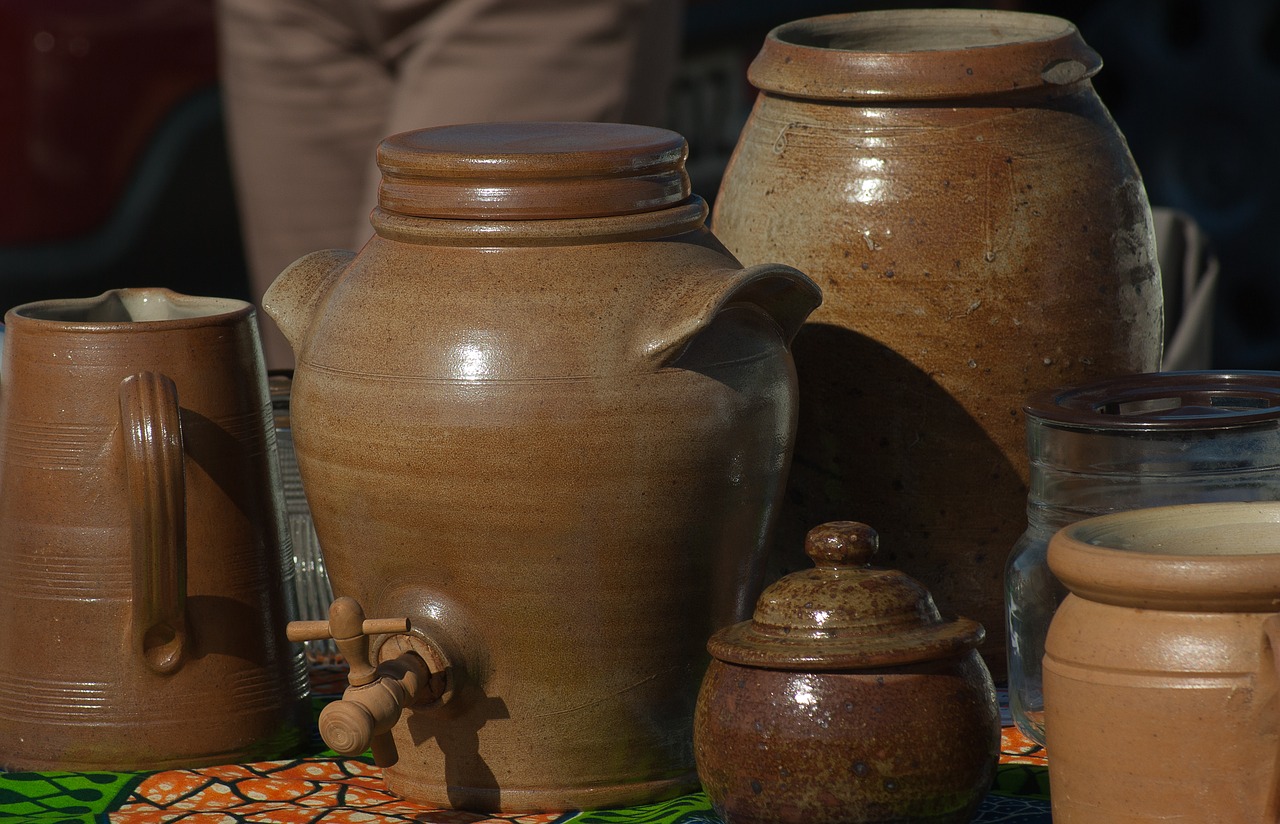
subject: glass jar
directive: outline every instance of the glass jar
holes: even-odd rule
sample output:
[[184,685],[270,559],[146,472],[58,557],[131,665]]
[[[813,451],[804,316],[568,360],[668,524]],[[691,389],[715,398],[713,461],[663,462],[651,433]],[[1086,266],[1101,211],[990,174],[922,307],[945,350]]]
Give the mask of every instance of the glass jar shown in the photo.
[[1007,620],[1010,711],[1021,732],[1039,743],[1044,744],[1042,661],[1049,623],[1067,591],[1050,571],[1047,562],[1048,541],[1057,530],[1081,519],[1110,512],[1184,503],[1280,499],[1280,372],[1175,372],[1134,375],[1045,392],[1032,397],[1025,408],[1030,476],[1026,530],[1012,550],[1005,569],[1005,608]]

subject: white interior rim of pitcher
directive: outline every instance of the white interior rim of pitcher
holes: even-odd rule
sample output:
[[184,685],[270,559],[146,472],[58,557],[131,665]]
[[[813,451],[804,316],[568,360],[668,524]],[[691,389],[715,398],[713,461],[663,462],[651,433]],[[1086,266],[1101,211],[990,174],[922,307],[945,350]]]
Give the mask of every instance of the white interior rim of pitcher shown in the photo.
[[24,304],[9,310],[14,317],[38,321],[46,321],[86,328],[108,327],[141,323],[155,324],[172,323],[185,324],[194,318],[237,317],[254,311],[252,305],[244,301],[232,298],[195,296],[180,294],[164,288],[126,288],[110,290],[96,297],[53,299]]

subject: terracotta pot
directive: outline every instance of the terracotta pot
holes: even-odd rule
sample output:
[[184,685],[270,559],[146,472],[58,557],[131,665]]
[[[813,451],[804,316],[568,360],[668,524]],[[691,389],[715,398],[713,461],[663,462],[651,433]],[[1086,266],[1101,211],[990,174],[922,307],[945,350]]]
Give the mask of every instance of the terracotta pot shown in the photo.
[[1277,747],[1277,709],[1280,699],[1276,646],[1280,643],[1280,503],[1213,503],[1137,510],[1081,521],[1055,534],[1049,549],[1049,566],[1071,591],[1051,622],[1044,662],[1045,720],[1054,821],[1063,824],[1174,821],[1263,822],[1280,817],[1280,751]]
[[[821,295],[807,277],[782,265],[742,269],[704,227],[706,205],[689,191],[683,138],[664,130],[605,124],[490,124],[425,130],[389,137],[378,150],[383,179],[373,238],[360,254],[321,252],[298,261],[277,280],[264,301],[297,351],[291,416],[299,465],[335,594],[342,596],[328,628],[300,627],[294,637],[369,631],[361,614],[408,619],[411,633],[376,640],[344,703],[328,720],[327,740],[355,748],[372,741],[393,791],[425,803],[486,810],[551,810],[636,804],[696,788],[690,737],[693,708],[710,632],[743,616],[760,584],[764,551],[789,462],[795,417],[795,380],[788,342]],[[394,685],[391,704],[376,688],[379,661]],[[416,703],[396,722],[401,702]]]
[[868,568],[877,543],[876,533],[861,523],[833,522],[809,531],[805,547],[816,568],[792,573],[764,591],[752,619],[717,632],[707,646],[714,657],[699,695],[694,734],[699,775],[717,813],[729,824],[869,824],[873,822],[969,822],[994,778],[1000,743],[1000,715],[992,678],[975,649],[983,637],[983,627],[968,619],[944,621],[925,588],[900,572]]
[[0,387],[0,648],[0,767],[24,770],[142,770],[276,757],[301,744],[308,713],[302,650],[287,643],[284,630],[290,616],[292,563],[279,496],[271,413],[254,310],[242,301],[184,296],[160,289],[121,289],[88,299],[52,300],[13,308],[7,313]]
[[[806,526],[839,517],[874,518],[889,547],[886,561],[926,583],[943,611],[970,615],[991,630],[983,649],[996,674],[1004,672],[1001,579],[1005,550],[1020,534],[1028,481],[1020,407],[1032,391],[1160,367],[1162,301],[1148,201],[1126,144],[1089,83],[1102,62],[1067,21],[1041,15],[958,9],[875,11],[795,21],[771,31],[748,76],[761,91],[724,176],[711,227],[744,263],[778,259],[804,269],[823,287],[826,299],[795,340],[802,408],[794,465],[778,537],[782,553],[799,545]],[[780,572],[803,562],[783,554]]]

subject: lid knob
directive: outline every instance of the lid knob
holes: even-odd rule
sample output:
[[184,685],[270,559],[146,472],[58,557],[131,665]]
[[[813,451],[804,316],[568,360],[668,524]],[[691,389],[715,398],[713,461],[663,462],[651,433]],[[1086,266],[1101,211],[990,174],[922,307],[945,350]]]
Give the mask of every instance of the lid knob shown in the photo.
[[879,547],[879,535],[871,526],[855,521],[832,521],[813,528],[806,534],[805,545],[806,553],[816,566],[844,566],[869,567]]

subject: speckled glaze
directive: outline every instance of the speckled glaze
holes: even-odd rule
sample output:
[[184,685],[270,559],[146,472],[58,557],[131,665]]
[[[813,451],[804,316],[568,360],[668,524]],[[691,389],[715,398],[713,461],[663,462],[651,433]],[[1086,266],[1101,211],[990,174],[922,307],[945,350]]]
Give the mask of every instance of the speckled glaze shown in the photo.
[[1045,724],[1054,824],[1112,824],[1116,822],[1271,822],[1280,817],[1280,654],[1280,503],[1198,503],[1130,511],[1077,522],[1054,535],[1049,548],[1049,566],[1071,591],[1050,624],[1044,661]]
[[11,770],[143,770],[186,767],[279,757],[302,746],[310,713],[303,651],[286,640],[285,625],[291,615],[293,567],[280,497],[270,403],[253,307],[242,301],[181,295],[162,289],[119,289],[94,298],[41,301],[10,309],[6,315],[0,400],[0,768]]
[[[384,179],[373,238],[359,254],[321,251],[283,272],[264,301],[298,353],[291,408],[299,464],[335,595],[355,597],[371,618],[405,617],[448,658],[449,699],[412,706],[391,730],[399,760],[385,772],[393,791],[426,803],[481,810],[559,810],[645,803],[697,788],[690,736],[693,708],[706,660],[703,644],[714,629],[744,617],[760,584],[765,546],[785,478],[795,422],[795,380],[788,342],[821,295],[805,276],[783,265],[742,268],[704,228],[706,205],[689,191],[683,138],[663,130],[603,124],[488,124],[411,132],[387,139],[378,152]],[[384,639],[373,640],[373,658],[385,660]]]
[[762,594],[752,619],[717,632],[707,646],[714,657],[699,695],[694,734],[699,775],[717,813],[729,824],[870,824],[874,822],[968,822],[994,778],[1000,735],[999,711],[992,679],[975,648],[984,635],[981,626],[970,620],[944,621],[923,586],[898,572],[868,568],[877,535],[863,524],[835,522],[810,530],[805,546],[816,567],[784,577]]
[[825,299],[794,342],[802,399],[795,460],[778,536],[781,572],[804,563],[793,552],[808,525],[839,517],[873,519],[886,539],[886,562],[922,580],[945,613],[970,615],[991,630],[983,650],[994,672],[1003,673],[1002,569],[1005,551],[1019,536],[1028,477],[1020,408],[1032,391],[1160,367],[1162,301],[1148,201],[1127,146],[1090,84],[1102,62],[1067,21],[1041,15],[955,9],[875,11],[800,20],[773,30],[750,69],[750,81],[761,90],[723,179],[711,225],[717,236],[744,263],[775,259],[802,268],[824,289]]

